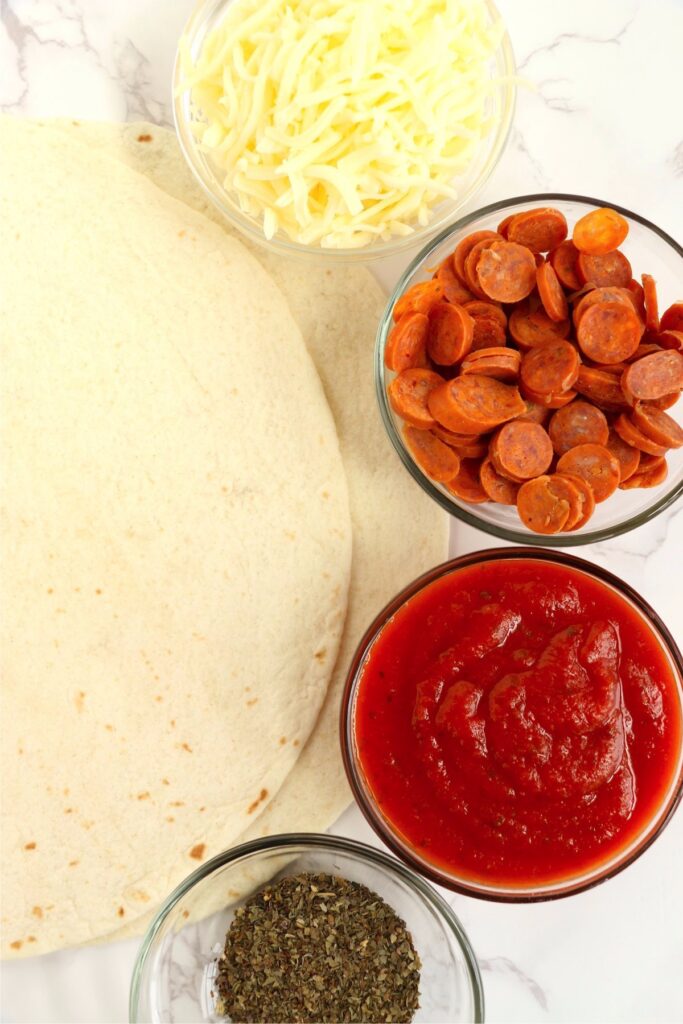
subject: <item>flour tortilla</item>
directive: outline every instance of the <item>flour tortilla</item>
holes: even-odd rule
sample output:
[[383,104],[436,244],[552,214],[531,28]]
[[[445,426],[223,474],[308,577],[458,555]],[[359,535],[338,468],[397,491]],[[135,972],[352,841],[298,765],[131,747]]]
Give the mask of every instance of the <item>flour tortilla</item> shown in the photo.
[[[239,837],[239,841],[288,831],[320,831],[329,827],[352,800],[340,757],[338,734],[340,698],[346,672],[360,638],[375,615],[407,582],[447,557],[448,519],[408,476],[387,439],[376,404],[373,379],[373,349],[375,332],[386,299],[369,271],[356,265],[328,266],[323,262],[297,262],[269,254],[265,249],[245,242],[279,285],[288,302],[320,374],[336,423],[348,481],[353,529],[353,554],[349,605],[340,654],[320,718],[304,751],[282,788],[263,814]],[[189,171],[172,132],[148,123],[115,124],[63,123],[62,130],[147,175],[156,185],[223,226],[226,237],[232,234],[219,212],[208,202]],[[146,917],[115,936],[139,933],[147,922]]]
[[243,245],[133,171],[48,127],[3,118],[0,270],[4,297],[0,320],[3,348],[3,624],[4,628],[2,886],[3,955],[39,954],[107,934],[154,906],[201,861],[231,845],[270,802],[295,763],[317,718],[339,647],[350,568],[350,527],[347,490],[334,424],[317,375],[280,291]]

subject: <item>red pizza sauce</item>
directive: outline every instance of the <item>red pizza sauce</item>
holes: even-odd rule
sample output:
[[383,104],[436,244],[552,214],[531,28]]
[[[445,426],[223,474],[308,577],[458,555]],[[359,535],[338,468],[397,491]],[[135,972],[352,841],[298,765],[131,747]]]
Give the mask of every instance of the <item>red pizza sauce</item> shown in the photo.
[[359,762],[378,806],[405,842],[436,867],[476,882],[523,887],[562,881],[595,868],[627,846],[655,815],[676,771],[681,742],[681,709],[677,676],[656,635],[627,600],[590,575],[556,564],[528,559],[501,559],[461,568],[433,582],[412,598],[388,621],[372,645],[359,679],[355,709],[355,731]]

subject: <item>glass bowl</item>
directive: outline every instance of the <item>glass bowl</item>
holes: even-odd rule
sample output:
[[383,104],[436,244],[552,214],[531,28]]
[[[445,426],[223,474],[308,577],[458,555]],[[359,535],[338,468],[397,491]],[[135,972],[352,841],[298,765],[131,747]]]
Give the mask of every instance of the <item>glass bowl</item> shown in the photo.
[[[403,441],[401,433],[402,422],[389,405],[385,388],[395,375],[384,366],[384,349],[393,321],[393,307],[404,292],[415,283],[431,278],[433,271],[467,234],[484,229],[494,230],[506,216],[539,206],[552,206],[562,211],[571,228],[576,220],[596,207],[611,206],[629,221],[629,234],[622,248],[631,261],[636,277],[643,271],[652,274],[657,282],[661,311],[679,298],[683,279],[683,247],[661,229],[637,214],[604,200],[561,193],[540,193],[500,201],[465,216],[449,227],[423,249],[400,278],[390,298],[379,326],[375,351],[375,373],[376,391],[382,418],[391,441],[406,468],[423,489],[451,515],[494,536],[511,542],[556,547],[569,547],[601,541],[627,532],[649,521],[673,503],[683,491],[683,448],[666,453],[670,472],[665,482],[655,488],[619,490],[607,500],[596,505],[594,514],[584,527],[569,533],[542,535],[532,532],[520,520],[514,507],[490,502],[474,506],[458,499],[443,486],[432,481],[415,462]],[[667,411],[678,421],[681,417],[680,404]]]
[[[174,71],[174,120],[180,145],[190,168],[209,199],[214,203],[230,223],[253,241],[274,252],[300,258],[319,257],[331,262],[361,262],[394,255],[422,244],[451,221],[457,212],[479,191],[494,169],[506,144],[512,122],[516,95],[514,55],[508,33],[504,32],[493,61],[492,78],[501,79],[501,85],[491,93],[488,112],[495,125],[482,142],[474,159],[466,171],[453,180],[460,190],[457,200],[447,199],[432,207],[432,217],[428,225],[415,227],[415,231],[406,236],[380,240],[358,248],[323,248],[319,244],[307,245],[293,241],[284,232],[278,231],[272,239],[265,239],[261,221],[244,213],[236,199],[224,189],[220,176],[200,148],[192,130],[193,114],[188,90],[181,91],[180,59],[177,54]],[[230,4],[239,0],[206,0],[194,9],[183,31],[191,55],[195,57],[200,53],[206,36],[221,20]],[[492,0],[485,0],[491,22],[501,18]]]
[[[135,965],[130,994],[130,1022],[217,1022],[226,1020],[215,1013],[212,991],[216,959],[224,945],[226,933],[236,910],[253,891],[275,878],[307,871],[336,874],[363,884],[382,896],[406,923],[421,959],[420,1006],[414,1022],[478,1022],[484,1020],[484,997],[478,965],[470,943],[452,909],[430,885],[387,854],[359,842],[321,834],[288,834],[252,841],[215,857],[189,876],[167,899],[145,936]],[[206,907],[223,908],[205,916]]]
[[[499,902],[537,902],[565,897],[588,889],[612,877],[632,863],[651,845],[671,819],[683,795],[683,658],[672,636],[655,611],[627,584],[611,573],[582,559],[565,553],[540,551],[527,547],[491,549],[467,554],[436,567],[417,579],[403,590],[379,613],[362,638],[348,672],[341,708],[340,735],[343,758],[348,779],[359,807],[371,826],[391,850],[413,868],[440,885],[462,894]],[[382,810],[364,773],[355,734],[355,714],[360,676],[375,641],[386,625],[404,604],[436,580],[467,567],[500,560],[523,560],[549,563],[579,571],[606,586],[631,605],[649,632],[654,633],[678,683],[679,738],[676,764],[672,767],[671,780],[653,815],[628,845],[583,873],[538,885],[505,885],[469,879],[431,861],[415,848]]]

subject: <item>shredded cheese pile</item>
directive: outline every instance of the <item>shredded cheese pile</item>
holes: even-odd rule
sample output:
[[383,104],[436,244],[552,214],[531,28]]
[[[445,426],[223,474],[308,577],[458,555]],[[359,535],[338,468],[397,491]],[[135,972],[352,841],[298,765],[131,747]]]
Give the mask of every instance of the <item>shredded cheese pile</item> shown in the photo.
[[224,188],[238,200],[241,210],[262,222],[267,239],[281,231],[300,244],[360,248],[372,241],[410,233],[429,222],[431,208],[445,197],[457,198],[452,179],[466,169],[491,125],[486,109],[494,87],[490,61],[500,41],[502,25],[492,25],[484,0],[235,0],[218,26],[208,33],[197,60],[193,62],[187,41],[181,44],[181,93],[189,89],[196,139],[215,170],[224,176]]

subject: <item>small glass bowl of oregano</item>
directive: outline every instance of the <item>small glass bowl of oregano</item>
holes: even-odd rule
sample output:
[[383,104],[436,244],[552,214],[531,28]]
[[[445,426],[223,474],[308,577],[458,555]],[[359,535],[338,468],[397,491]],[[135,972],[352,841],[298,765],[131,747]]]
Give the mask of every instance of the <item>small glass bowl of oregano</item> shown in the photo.
[[198,1022],[268,1024],[375,1024],[413,1022],[476,1022],[484,1020],[483,993],[477,962],[466,935],[450,907],[429,884],[388,854],[357,842],[327,835],[289,834],[246,843],[205,863],[172,893],[146,933],[134,971],[130,999],[130,1022]]

